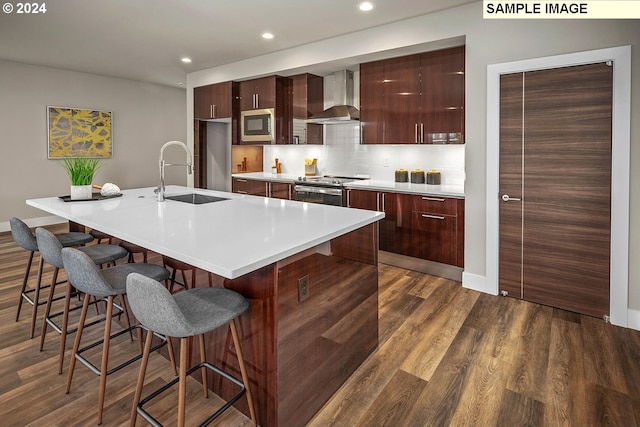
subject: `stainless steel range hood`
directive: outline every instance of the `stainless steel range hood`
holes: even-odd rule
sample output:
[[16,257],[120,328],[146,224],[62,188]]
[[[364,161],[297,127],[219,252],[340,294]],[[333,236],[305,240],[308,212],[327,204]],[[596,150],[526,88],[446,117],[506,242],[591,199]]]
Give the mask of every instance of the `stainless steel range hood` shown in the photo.
[[353,106],[354,100],[354,81],[353,72],[348,70],[342,70],[334,73],[334,105],[320,113],[314,115],[306,121],[308,123],[331,124],[342,124],[359,121],[359,110]]

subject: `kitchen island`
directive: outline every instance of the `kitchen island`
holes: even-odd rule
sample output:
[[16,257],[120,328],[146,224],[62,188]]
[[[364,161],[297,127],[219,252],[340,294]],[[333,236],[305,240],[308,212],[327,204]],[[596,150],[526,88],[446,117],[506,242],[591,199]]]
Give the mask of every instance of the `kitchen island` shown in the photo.
[[[121,197],[95,201],[65,202],[57,197],[27,200],[27,204],[78,224],[92,228],[195,266],[224,278],[224,285],[240,292],[250,300],[250,309],[240,318],[239,329],[256,405],[259,424],[263,426],[303,426],[378,345],[378,300],[377,277],[378,221],[384,217],[383,213],[173,186],[167,186],[167,195],[194,193],[218,197],[224,200],[198,205],[172,200],[158,202],[152,188],[124,190]],[[234,351],[226,330],[221,328],[208,335],[207,346],[208,360],[240,376]],[[235,391],[226,383],[210,376],[209,388],[227,399]],[[245,398],[235,404],[243,413],[248,414]]]

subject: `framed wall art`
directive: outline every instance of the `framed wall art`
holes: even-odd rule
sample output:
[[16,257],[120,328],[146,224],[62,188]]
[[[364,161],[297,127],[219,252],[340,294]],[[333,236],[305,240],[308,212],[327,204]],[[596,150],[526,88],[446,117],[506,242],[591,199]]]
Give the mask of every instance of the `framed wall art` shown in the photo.
[[63,107],[47,106],[48,118],[48,159],[56,159],[74,157],[107,158],[112,157],[113,146],[112,131],[112,112],[96,110]]

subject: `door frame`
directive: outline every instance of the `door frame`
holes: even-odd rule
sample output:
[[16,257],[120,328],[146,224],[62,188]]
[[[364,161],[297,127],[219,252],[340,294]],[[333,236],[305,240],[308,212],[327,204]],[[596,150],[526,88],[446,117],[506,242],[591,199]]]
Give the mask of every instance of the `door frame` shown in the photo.
[[487,153],[486,166],[487,170],[486,205],[486,263],[485,292],[497,295],[499,288],[499,137],[499,125],[500,75],[505,74],[592,63],[612,60],[614,62],[613,81],[611,216],[610,289],[610,320],[613,325],[628,327],[629,236],[630,143],[631,69],[631,46],[617,47],[581,52],[489,65],[487,69]]

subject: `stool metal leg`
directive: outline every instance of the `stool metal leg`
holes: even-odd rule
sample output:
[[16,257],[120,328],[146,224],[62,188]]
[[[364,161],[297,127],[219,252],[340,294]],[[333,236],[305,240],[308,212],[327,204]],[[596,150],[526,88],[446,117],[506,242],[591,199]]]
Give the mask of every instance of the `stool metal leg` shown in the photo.
[[[134,395],[133,403],[130,418],[130,426],[135,427],[137,416],[137,410],[138,402],[140,402],[144,381],[145,376],[149,358],[151,346],[153,338],[153,332],[148,330],[146,339],[144,345],[143,355],[142,357],[140,370]],[[175,362],[174,364],[174,371],[175,369]]]
[[65,393],[69,394],[76,360],[75,356],[79,348],[85,321],[87,313],[90,300],[89,296],[85,295],[79,322],[72,352],[71,357]]
[[245,386],[246,390],[246,395],[248,404],[253,427],[257,427],[257,418],[256,418],[254,402],[250,388],[250,380],[246,368],[238,334],[235,322],[237,321],[234,318],[229,324],[231,331],[238,360],[241,373],[242,380]]
[[109,347],[110,343],[113,310],[114,296],[109,296],[108,298],[106,310],[106,320],[104,334],[104,339],[100,373],[100,386],[99,393],[98,416],[98,424],[102,424],[103,410],[104,405],[106,384],[108,364]]
[[51,310],[51,306],[53,302],[56,284],[59,271],[59,268],[55,267],[53,273],[51,285],[45,311],[40,340],[40,346],[39,350],[43,351],[44,344],[45,338],[47,331],[47,323],[46,319],[49,317]]
[[37,315],[37,310],[39,303],[40,289],[41,287],[42,275],[44,264],[44,260],[40,257],[38,269],[38,275],[37,282],[34,294],[33,306],[31,323],[30,334],[30,338],[34,338],[35,327]]
[[[65,305],[63,311],[63,315],[61,333],[60,343],[59,358],[59,374],[62,374],[64,362],[64,356],[66,344],[66,340],[68,327],[68,321],[70,306],[70,302],[72,291],[72,286],[69,282],[65,297]],[[89,299],[86,295],[85,298],[87,300]]]
[[24,295],[27,286],[31,268],[35,252],[30,250],[30,254],[23,280],[19,297],[16,318],[16,322],[18,321],[20,316],[21,308],[24,299]]
[[201,369],[201,377],[203,388],[203,394],[206,399],[208,396],[208,380],[207,369],[204,365],[206,362],[206,356],[205,341],[204,334],[199,335],[200,360],[203,365]]

